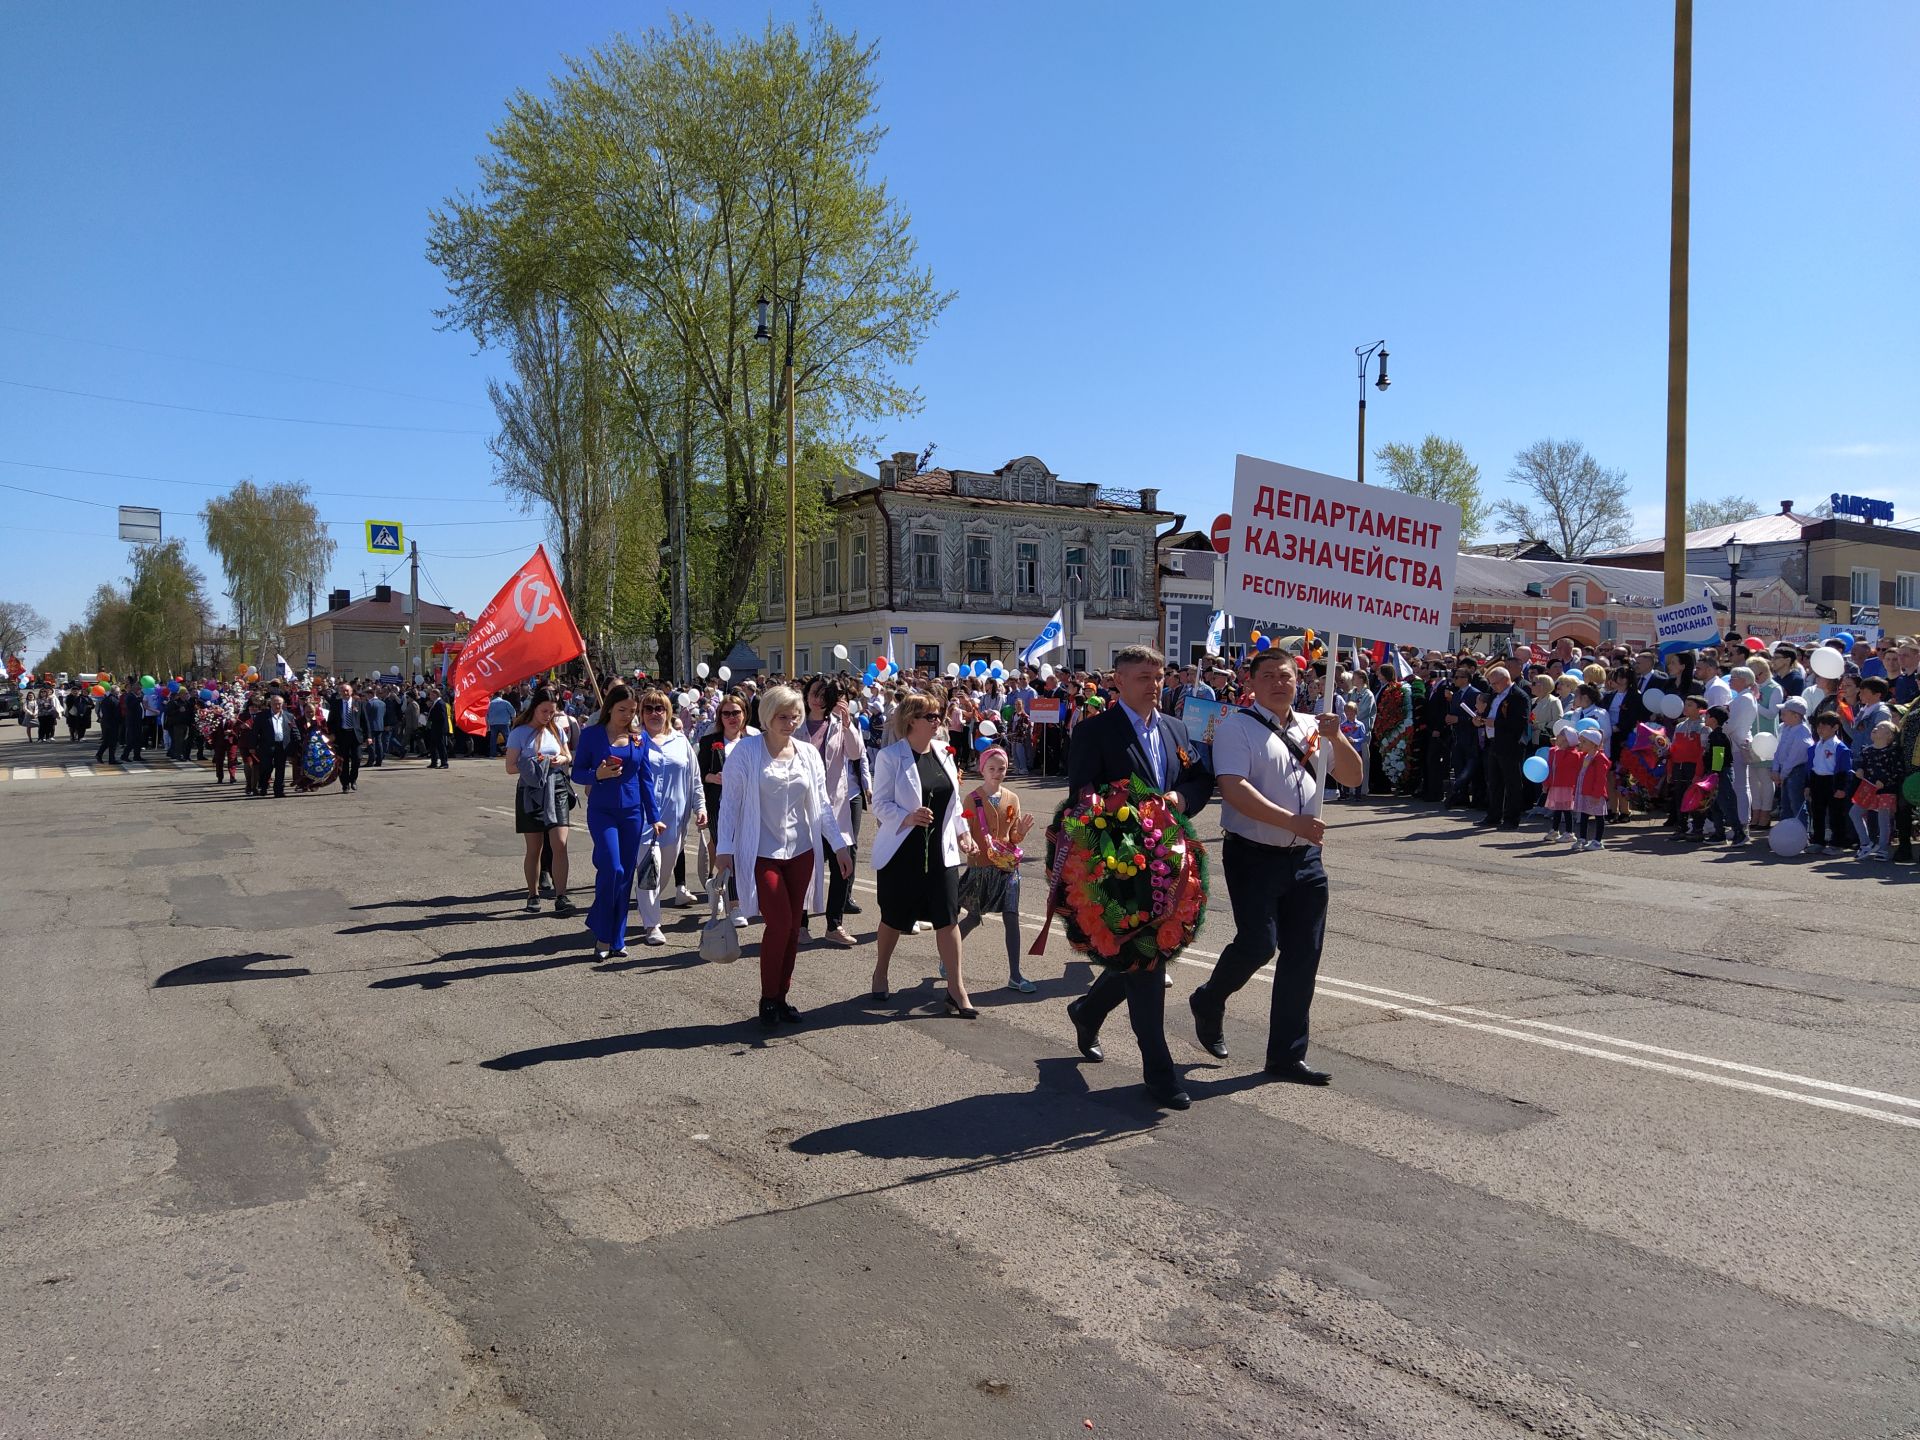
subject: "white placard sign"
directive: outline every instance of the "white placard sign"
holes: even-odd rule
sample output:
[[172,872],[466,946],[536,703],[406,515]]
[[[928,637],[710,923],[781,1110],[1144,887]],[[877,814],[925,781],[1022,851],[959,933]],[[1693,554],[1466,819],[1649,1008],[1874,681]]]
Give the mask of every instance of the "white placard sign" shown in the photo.
[[1308,626],[1326,635],[1356,637],[1439,650],[1447,649],[1461,521],[1457,506],[1242,455],[1237,457],[1225,608],[1232,615]]

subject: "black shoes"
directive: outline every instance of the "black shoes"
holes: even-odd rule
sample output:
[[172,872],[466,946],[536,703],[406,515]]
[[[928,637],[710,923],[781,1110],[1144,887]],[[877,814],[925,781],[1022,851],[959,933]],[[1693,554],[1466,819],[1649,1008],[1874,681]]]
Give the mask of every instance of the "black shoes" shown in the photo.
[[1199,1045],[1216,1059],[1224,1060],[1230,1057],[1223,1035],[1223,1016],[1210,1014],[1203,1009],[1199,991],[1190,994],[1188,1003],[1194,1017],[1196,1033]]
[[1084,1058],[1095,1063],[1104,1061],[1104,1053],[1098,1041],[1098,1029],[1086,1026],[1080,1019],[1080,1000],[1067,1004],[1067,1014],[1075,1032],[1077,1048]]
[[555,896],[553,914],[560,916],[567,916],[576,913],[577,908],[568,895],[563,893]]
[[779,1019],[787,1023],[794,1024],[800,1023],[803,1019],[802,1012],[783,1000],[776,1003],[776,1009]]
[[862,907],[848,898],[843,904],[843,913],[849,915],[858,915],[863,913]]
[[976,1007],[959,1005],[949,990],[944,995],[944,1002],[947,1014],[971,1020],[978,1018],[979,1012]]
[[1301,1059],[1265,1067],[1265,1073],[1277,1081],[1312,1086],[1325,1086],[1330,1084],[1331,1076],[1328,1072],[1312,1069]]
[[759,1021],[768,1031],[776,1028],[781,1018],[779,1011],[780,1001],[765,998],[760,1002],[759,1011]]
[[1150,1084],[1146,1087],[1149,1094],[1156,1103],[1167,1109],[1183,1111],[1191,1108],[1191,1099],[1188,1093],[1176,1085],[1164,1088]]

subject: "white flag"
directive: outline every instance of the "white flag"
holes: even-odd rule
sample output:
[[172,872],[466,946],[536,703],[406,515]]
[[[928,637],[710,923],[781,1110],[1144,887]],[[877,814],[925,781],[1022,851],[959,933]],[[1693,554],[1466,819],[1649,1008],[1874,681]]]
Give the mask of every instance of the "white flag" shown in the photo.
[[1057,610],[1035,638],[1021,653],[1021,663],[1028,665],[1036,664],[1042,656],[1057,648],[1061,648],[1065,645],[1064,632],[1065,624],[1063,610]]
[[283,655],[276,654],[276,674],[280,680],[291,681],[294,677],[294,673],[291,667]]
[[1209,654],[1222,655],[1227,622],[1226,612],[1222,609],[1211,613],[1206,640],[1206,648]]

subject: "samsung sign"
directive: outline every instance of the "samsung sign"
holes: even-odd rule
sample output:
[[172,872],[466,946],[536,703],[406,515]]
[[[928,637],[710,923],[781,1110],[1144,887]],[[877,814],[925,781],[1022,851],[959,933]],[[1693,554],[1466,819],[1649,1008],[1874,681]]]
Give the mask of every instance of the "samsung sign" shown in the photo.
[[1870,522],[1877,520],[1891,522],[1895,515],[1893,503],[1868,497],[1833,494],[1830,498],[1831,509],[1836,516],[1849,515]]

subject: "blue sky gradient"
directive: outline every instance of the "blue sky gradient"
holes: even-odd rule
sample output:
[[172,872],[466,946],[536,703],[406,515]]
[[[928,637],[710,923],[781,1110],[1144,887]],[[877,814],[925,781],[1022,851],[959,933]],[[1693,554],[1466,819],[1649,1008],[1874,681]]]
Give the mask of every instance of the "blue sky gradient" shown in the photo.
[[[879,42],[886,141],[878,167],[913,216],[924,259],[958,296],[910,373],[928,403],[883,443],[979,469],[1031,452],[1069,478],[1162,489],[1163,503],[1202,525],[1227,505],[1236,451],[1344,475],[1353,464],[1354,345],[1388,340],[1395,385],[1369,405],[1371,443],[1441,432],[1464,444],[1497,498],[1515,450],[1542,436],[1575,437],[1629,477],[1641,534],[1659,533],[1664,441],[1671,6],[1383,3],[1368,5],[965,5],[830,4],[831,21]],[[513,88],[541,88],[564,56],[667,18],[653,5],[482,3],[303,7],[107,3],[0,9],[0,382],[0,486],[0,502],[7,566],[0,597],[33,602],[56,627],[76,619],[95,584],[128,572],[111,505],[159,504],[217,582],[194,512],[237,478],[307,481],[339,528],[333,583],[359,590],[387,568],[363,551],[360,521],[399,517],[421,542],[434,595],[473,612],[541,532],[492,493],[485,383],[501,362],[434,324],[444,284],[423,256],[428,208],[475,179],[474,159]],[[1837,7],[1698,0],[1694,80],[1692,493],[1811,504],[1835,490],[1894,499],[1903,520],[1920,514],[1915,255],[1920,7],[1894,0]],[[807,15],[802,5],[723,5],[697,12],[727,30]],[[26,385],[270,417],[254,420],[60,394]]]

